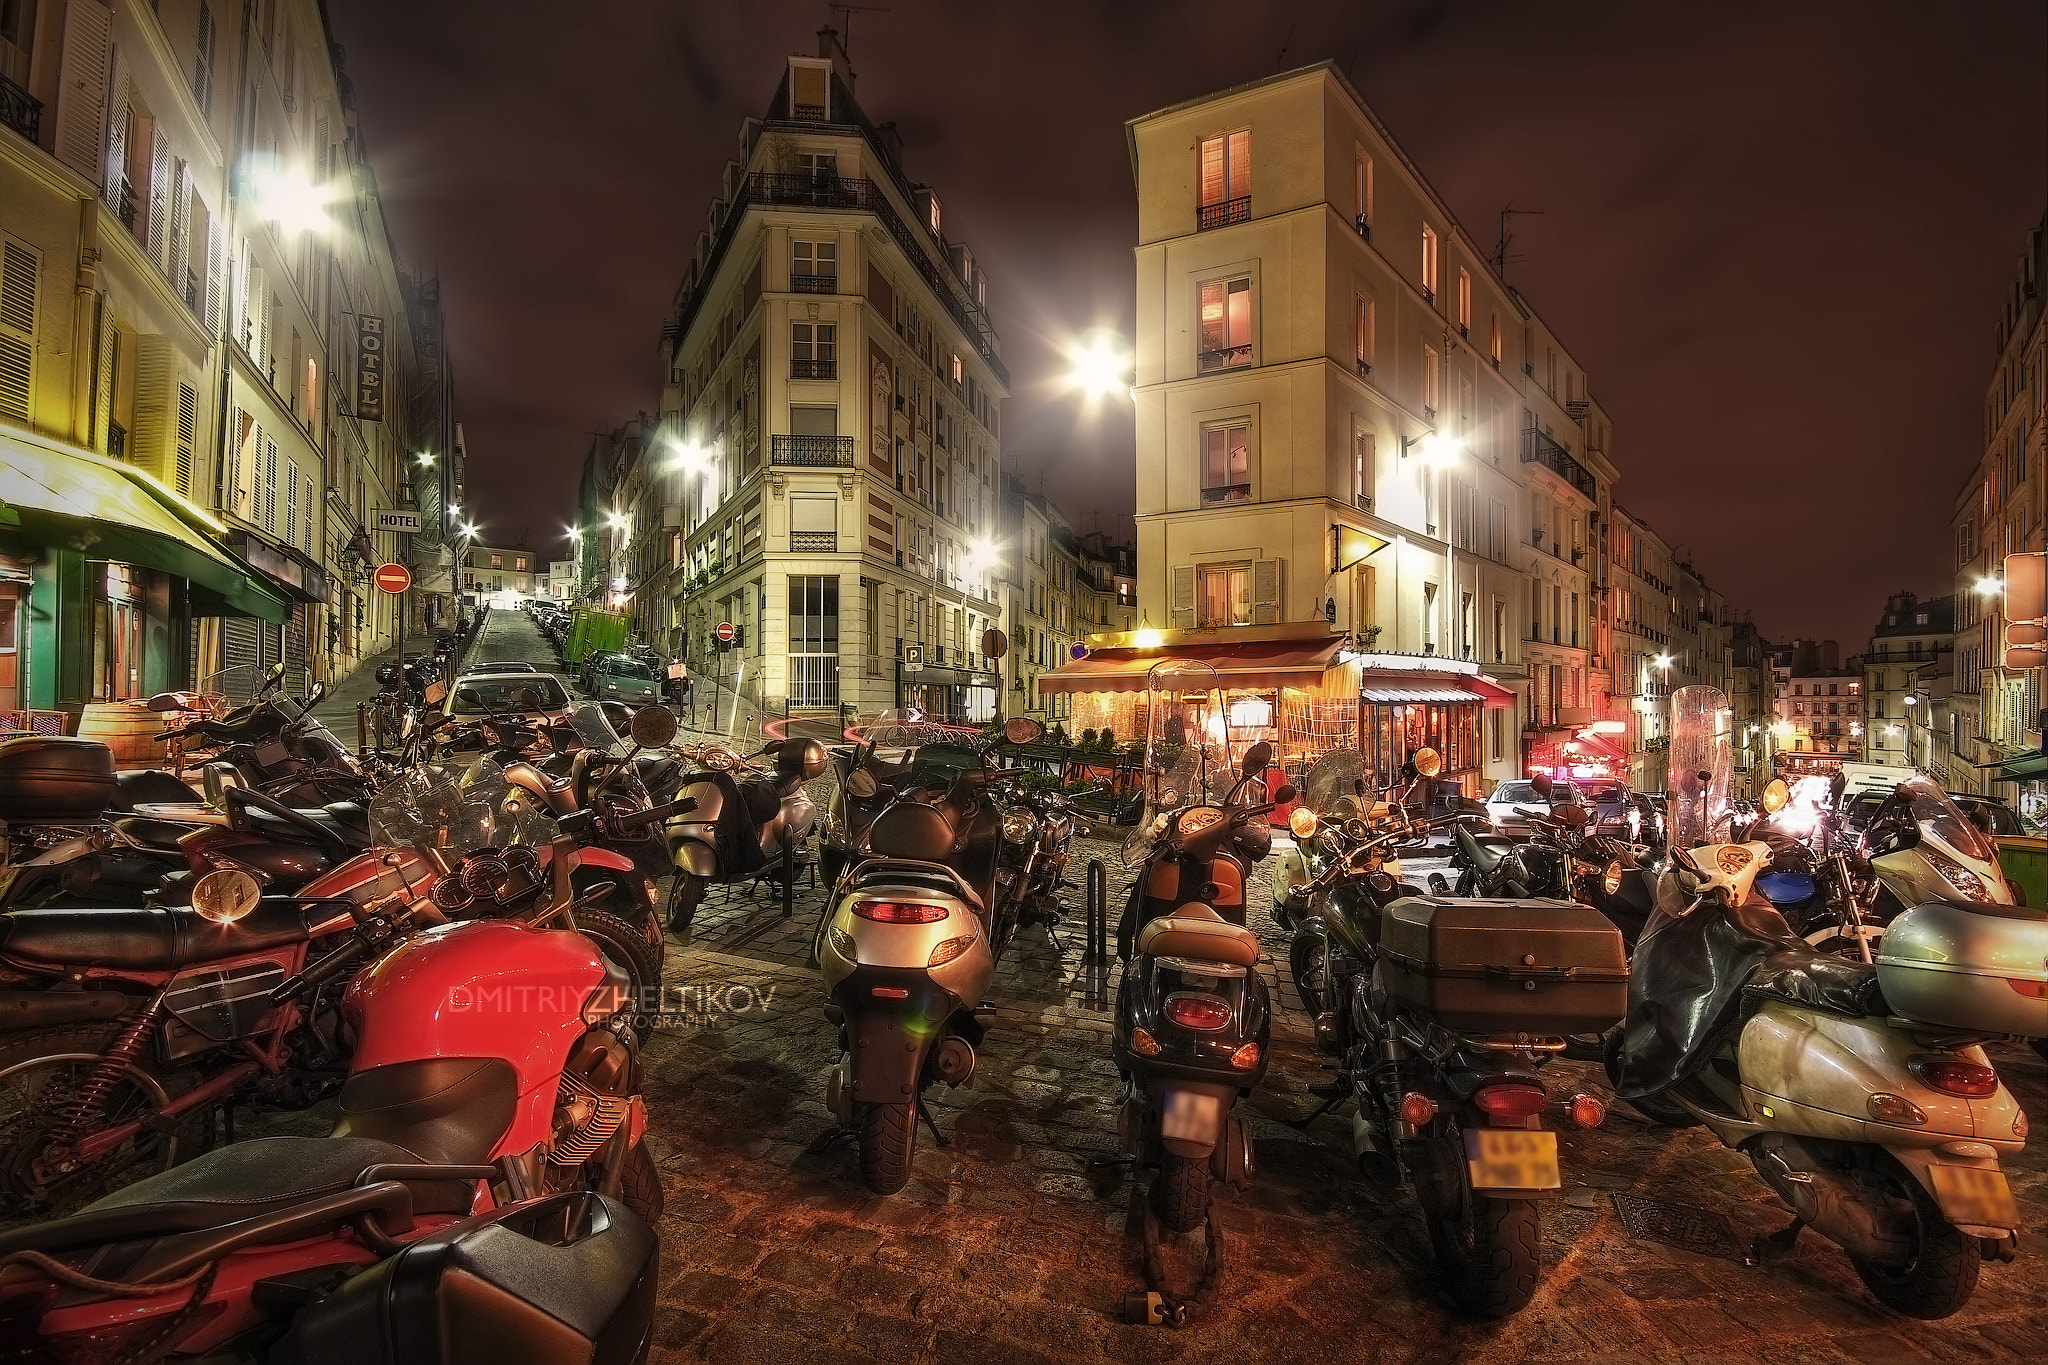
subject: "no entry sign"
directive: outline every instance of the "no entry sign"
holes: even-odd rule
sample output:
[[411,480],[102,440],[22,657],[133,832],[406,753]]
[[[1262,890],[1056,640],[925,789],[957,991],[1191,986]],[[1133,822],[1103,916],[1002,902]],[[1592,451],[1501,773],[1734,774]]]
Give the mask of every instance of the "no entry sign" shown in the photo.
[[382,564],[376,569],[373,580],[376,587],[386,593],[395,595],[403,593],[408,590],[412,582],[411,574],[403,565],[393,562]]
[[736,633],[734,626],[730,621],[718,623],[715,633],[717,639],[720,643],[729,644],[734,640]]

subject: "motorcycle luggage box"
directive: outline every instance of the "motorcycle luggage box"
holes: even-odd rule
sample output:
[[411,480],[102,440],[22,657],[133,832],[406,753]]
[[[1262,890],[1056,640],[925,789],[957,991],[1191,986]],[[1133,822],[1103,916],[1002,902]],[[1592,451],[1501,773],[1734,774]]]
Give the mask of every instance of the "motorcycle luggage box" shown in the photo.
[[618,1200],[577,1190],[527,1200],[449,1225],[401,1249],[303,1310],[267,1358],[275,1365],[451,1365],[487,1360],[493,1365],[556,1365],[564,1361],[632,1361],[642,1358],[652,1331],[658,1275],[658,1242],[652,1227]]
[[1603,1032],[1627,1013],[1627,965],[1620,931],[1596,908],[1566,901],[1413,896],[1393,901],[1383,912],[1379,943],[1379,978],[1392,999],[1433,1017],[1443,1028],[1462,1033],[1555,1035]]
[[48,736],[25,736],[0,742],[0,820],[36,823],[71,823],[94,820],[119,801],[121,793],[111,748],[96,740]]
[[1878,945],[1876,969],[1886,1004],[1899,1017],[1958,1029],[2033,1037],[2048,1036],[2048,915],[2039,910],[1985,903],[1944,901],[1928,903],[1905,910],[1892,921]]

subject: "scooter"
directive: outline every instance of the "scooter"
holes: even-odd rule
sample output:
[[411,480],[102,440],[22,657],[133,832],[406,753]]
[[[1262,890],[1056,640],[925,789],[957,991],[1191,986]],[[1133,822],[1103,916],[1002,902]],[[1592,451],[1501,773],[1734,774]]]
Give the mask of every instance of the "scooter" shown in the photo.
[[[67,1217],[0,1234],[0,1258],[30,1261],[0,1288],[0,1320],[45,1356],[77,1356],[117,1339],[183,1358],[240,1359],[259,1352],[280,1363],[456,1360],[455,1343],[490,1342],[494,1361],[638,1360],[650,1338],[657,1270],[652,1222],[662,1211],[661,1185],[642,1140],[645,1118],[627,982],[591,941],[564,926],[573,902],[566,855],[555,858],[551,879],[469,875],[494,849],[448,864],[443,845],[415,849],[458,881],[489,883],[500,915],[411,934],[386,952],[395,929],[373,910],[359,915],[349,941],[253,999],[274,1009],[384,953],[349,985],[342,1008],[358,1043],[328,1138],[275,1137],[230,1145],[138,1182]],[[242,901],[249,887],[234,885],[206,903]]]

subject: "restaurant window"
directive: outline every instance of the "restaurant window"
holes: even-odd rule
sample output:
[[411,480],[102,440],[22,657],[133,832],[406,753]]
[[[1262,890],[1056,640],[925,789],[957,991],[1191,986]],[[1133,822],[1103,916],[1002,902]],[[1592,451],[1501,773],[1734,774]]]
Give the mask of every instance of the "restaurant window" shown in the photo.
[[1252,285],[1248,278],[1206,280],[1200,284],[1198,350],[1198,371],[1206,372],[1248,365],[1252,362]]
[[1251,620],[1251,569],[1249,564],[1203,565],[1197,572],[1197,624],[1203,627],[1249,624]]
[[1249,501],[1251,497],[1248,448],[1249,424],[1241,422],[1204,427],[1202,434],[1201,502],[1205,505]]

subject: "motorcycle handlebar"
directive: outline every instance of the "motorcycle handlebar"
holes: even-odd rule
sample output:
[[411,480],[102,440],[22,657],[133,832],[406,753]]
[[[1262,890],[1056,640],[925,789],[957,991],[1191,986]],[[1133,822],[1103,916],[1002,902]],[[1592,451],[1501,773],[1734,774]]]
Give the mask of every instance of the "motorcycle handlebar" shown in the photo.
[[305,991],[316,987],[344,973],[368,951],[368,946],[360,937],[352,939],[310,964],[295,976],[288,978],[268,994],[269,1001],[274,1005],[282,1005]]
[[654,806],[646,810],[632,813],[616,818],[613,823],[622,831],[636,830],[660,823],[676,815],[686,814],[696,809],[698,803],[694,797],[682,797],[673,801]]

